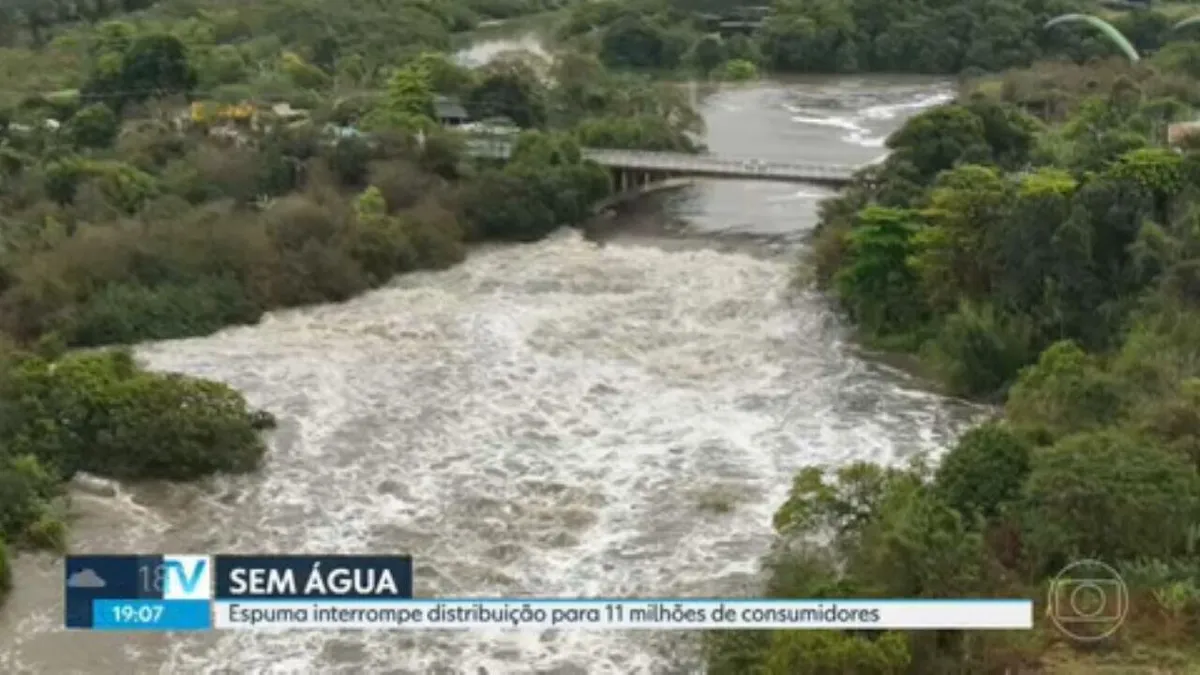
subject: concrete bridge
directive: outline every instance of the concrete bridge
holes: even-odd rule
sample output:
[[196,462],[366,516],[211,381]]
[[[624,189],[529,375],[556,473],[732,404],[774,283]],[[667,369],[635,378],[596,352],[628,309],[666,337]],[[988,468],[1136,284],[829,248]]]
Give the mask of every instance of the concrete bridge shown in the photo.
[[[652,184],[680,178],[698,178],[771,181],[801,183],[838,187],[848,184],[859,167],[850,165],[771,161],[756,159],[680,153],[586,148],[581,151],[585,158],[611,170],[614,175],[614,186],[619,193],[644,188]],[[471,156],[501,160],[509,158],[513,145],[505,140],[471,140],[466,147]]]

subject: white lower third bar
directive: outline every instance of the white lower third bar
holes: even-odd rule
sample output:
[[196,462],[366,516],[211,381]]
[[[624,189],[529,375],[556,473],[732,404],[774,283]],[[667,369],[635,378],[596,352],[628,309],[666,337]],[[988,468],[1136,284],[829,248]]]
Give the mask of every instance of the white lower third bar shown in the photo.
[[1021,630],[1033,627],[1033,602],[1025,599],[987,600],[870,600],[834,599],[812,600],[686,599],[489,599],[331,600],[325,598],[309,600],[214,600],[214,629],[269,629],[459,630],[478,629],[534,630],[714,630],[731,629],[866,630],[903,629]]

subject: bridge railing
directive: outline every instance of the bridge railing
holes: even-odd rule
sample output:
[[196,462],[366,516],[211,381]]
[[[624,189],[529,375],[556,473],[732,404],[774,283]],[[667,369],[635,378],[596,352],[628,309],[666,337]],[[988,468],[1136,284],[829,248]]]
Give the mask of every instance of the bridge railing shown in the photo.
[[667,153],[643,151],[629,151],[598,149],[586,149],[583,153],[586,158],[602,163],[632,168],[723,171],[751,174],[804,175],[838,177],[851,175],[858,167],[847,165],[833,165],[813,163],[762,160],[757,158],[747,158],[707,155],[687,155],[680,153]]
[[[667,171],[671,170],[738,174],[743,175],[777,175],[783,177],[802,177],[849,179],[859,167],[850,165],[835,165],[811,163],[768,161],[755,158],[743,158],[700,154],[696,155],[671,152],[585,148],[582,152],[584,157],[601,164],[615,167]],[[511,154],[513,144],[502,141],[482,140],[470,140],[467,145],[469,153],[477,157],[504,159]]]

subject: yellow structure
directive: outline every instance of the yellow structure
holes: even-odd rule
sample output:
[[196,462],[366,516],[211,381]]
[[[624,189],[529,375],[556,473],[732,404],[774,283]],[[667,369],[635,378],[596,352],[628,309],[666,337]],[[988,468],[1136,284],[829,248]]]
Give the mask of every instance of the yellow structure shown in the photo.
[[221,105],[211,102],[194,102],[191,107],[191,119],[193,123],[200,125],[231,122],[246,124],[252,122],[258,113],[258,109],[252,104],[245,102],[233,105]]

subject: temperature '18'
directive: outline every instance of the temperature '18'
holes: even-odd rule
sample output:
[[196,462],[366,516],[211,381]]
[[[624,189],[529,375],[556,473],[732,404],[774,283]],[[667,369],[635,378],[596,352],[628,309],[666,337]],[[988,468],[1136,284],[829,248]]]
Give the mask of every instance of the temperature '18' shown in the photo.
[[163,587],[163,583],[166,572],[164,565],[160,564],[143,564],[138,567],[139,590],[144,595],[161,597]]

